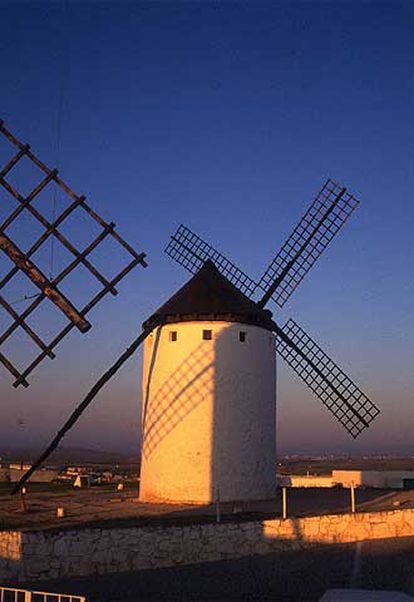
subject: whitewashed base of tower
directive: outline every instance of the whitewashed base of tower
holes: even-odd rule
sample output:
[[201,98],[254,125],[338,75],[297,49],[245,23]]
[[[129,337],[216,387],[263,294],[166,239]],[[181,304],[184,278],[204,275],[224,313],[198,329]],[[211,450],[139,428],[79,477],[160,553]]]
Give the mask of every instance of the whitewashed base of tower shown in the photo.
[[[275,419],[276,385],[274,337],[271,332],[258,326],[217,321],[195,321],[170,324],[155,328],[145,343],[143,369],[142,434],[142,458],[139,500],[204,503],[215,501],[256,500],[274,497],[276,490],[276,462]],[[211,340],[203,340],[203,331],[211,331]]]

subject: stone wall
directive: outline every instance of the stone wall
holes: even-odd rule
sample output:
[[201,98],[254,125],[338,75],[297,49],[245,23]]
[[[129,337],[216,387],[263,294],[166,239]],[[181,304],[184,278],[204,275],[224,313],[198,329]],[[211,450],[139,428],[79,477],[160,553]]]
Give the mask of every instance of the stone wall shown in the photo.
[[94,528],[21,532],[14,531],[0,532],[0,584],[19,584],[25,581],[42,580],[64,577],[172,566],[236,558],[250,555],[297,549],[307,546],[391,537],[414,536],[414,509],[387,512],[316,516],[307,518],[283,520],[279,519],[213,523],[195,523],[179,526],[144,526],[109,528]]
[[2,570],[4,566],[7,567],[7,562],[20,561],[21,557],[22,547],[22,536],[21,532],[15,531],[5,531],[0,533],[0,576],[4,575],[3,574]]

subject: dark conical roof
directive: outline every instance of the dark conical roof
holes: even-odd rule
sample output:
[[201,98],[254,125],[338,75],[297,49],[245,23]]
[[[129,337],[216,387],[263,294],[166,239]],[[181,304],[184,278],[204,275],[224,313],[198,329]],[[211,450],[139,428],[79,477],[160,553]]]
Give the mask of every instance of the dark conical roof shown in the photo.
[[186,321],[220,321],[237,322],[256,325],[273,331],[272,313],[268,310],[263,310],[241,292],[221,274],[209,259],[196,274],[148,319],[144,322],[143,327],[152,329],[161,323],[174,323]]

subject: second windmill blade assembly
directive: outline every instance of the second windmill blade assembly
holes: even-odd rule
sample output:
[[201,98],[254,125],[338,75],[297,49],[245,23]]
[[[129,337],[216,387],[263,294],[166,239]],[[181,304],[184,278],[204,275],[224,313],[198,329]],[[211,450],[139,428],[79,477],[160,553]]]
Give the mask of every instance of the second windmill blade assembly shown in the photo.
[[[282,307],[360,203],[346,188],[328,179],[318,193],[308,209],[260,279],[258,284],[208,243],[186,227],[181,225],[166,248],[167,254],[193,274],[208,260],[212,261],[219,271],[244,294],[251,298],[259,287],[264,293],[256,306],[263,309],[270,300]],[[380,411],[375,405],[305,332],[291,319],[282,329],[275,324],[274,329],[280,344],[277,348],[281,355],[349,433],[355,437],[368,427]]]

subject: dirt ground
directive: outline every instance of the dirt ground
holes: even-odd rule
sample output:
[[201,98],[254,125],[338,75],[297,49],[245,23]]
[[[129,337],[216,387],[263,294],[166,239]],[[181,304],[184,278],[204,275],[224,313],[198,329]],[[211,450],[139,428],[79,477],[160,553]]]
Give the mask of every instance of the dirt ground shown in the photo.
[[[31,485],[24,499],[25,510],[20,496],[10,496],[11,487],[3,487],[0,491],[0,529],[34,529],[67,528],[74,526],[79,528],[105,524],[112,526],[116,524],[167,524],[216,520],[217,507],[213,504],[204,506],[171,504],[151,504],[138,502],[136,487],[119,492],[115,487],[105,488],[98,487],[82,490],[45,486],[37,488]],[[299,517],[323,514],[350,512],[350,491],[346,489],[289,489],[288,494],[288,517]],[[362,512],[414,507],[414,491],[399,491],[368,489],[357,489],[356,494],[356,510]],[[244,518],[280,516],[282,503],[280,495],[273,500],[268,501],[233,504],[227,503],[220,504],[221,521]],[[64,518],[56,518],[57,507],[64,507]]]

